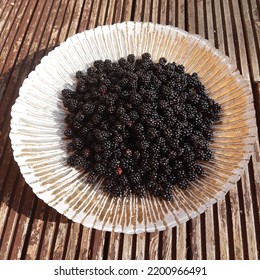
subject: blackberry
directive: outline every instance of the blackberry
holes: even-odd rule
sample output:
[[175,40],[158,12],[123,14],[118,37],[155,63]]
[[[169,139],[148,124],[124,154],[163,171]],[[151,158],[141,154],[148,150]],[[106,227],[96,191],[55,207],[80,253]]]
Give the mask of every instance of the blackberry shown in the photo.
[[89,172],[88,183],[93,183],[97,177],[104,177],[104,191],[118,197],[126,196],[132,193],[140,197],[145,196],[147,192],[166,200],[173,200],[173,187],[188,188],[190,182],[205,174],[203,168],[198,162],[211,160],[214,156],[209,146],[209,142],[213,135],[212,124],[220,119],[221,108],[219,104],[209,98],[196,73],[190,74],[185,73],[183,65],[178,65],[173,62],[167,62],[166,58],[160,57],[158,63],[152,62],[150,53],[145,53],[140,57],[136,58],[132,53],[125,58],[120,58],[117,62],[97,60],[86,72],[80,71],[76,72],[77,84],[75,91],[67,89],[62,90],[61,97],[64,105],[68,113],[64,120],[66,125],[64,136],[72,140],[67,145],[67,150],[71,153],[66,161],[69,165]]
[[75,92],[71,90],[67,89],[63,89],[62,92],[62,96],[64,99],[68,99],[73,98],[73,97],[75,94]]
[[163,66],[167,63],[167,62],[166,58],[162,57],[159,59],[159,64]]
[[118,61],[119,65],[122,67],[123,67],[127,64],[127,60],[124,58],[120,58]]
[[71,137],[74,135],[73,130],[70,128],[68,128],[64,130],[64,134],[65,136],[70,138]]
[[94,114],[92,117],[92,122],[95,126],[96,125],[99,123],[101,123],[99,122],[103,119],[102,118],[100,114]]
[[146,53],[142,54],[142,59],[145,60],[150,60],[151,58],[151,57],[150,53]]
[[79,122],[82,122],[85,118],[85,114],[84,116],[83,112],[78,112],[75,117],[75,120]]
[[79,104],[78,100],[74,99],[69,99],[68,102],[68,106],[65,106],[65,103],[64,106],[68,108],[69,112],[73,112],[72,113],[77,111],[78,110],[78,106]]
[[76,156],[75,160],[74,161],[74,165],[76,168],[80,168],[81,169],[85,167],[86,165],[86,159],[82,156]]
[[71,142],[75,150],[79,150],[83,149],[84,145],[84,142],[81,138],[77,137],[78,138],[73,139],[73,141]]
[[87,103],[83,105],[82,109],[83,113],[87,115],[91,115],[94,111],[95,109],[95,105],[92,103]]
[[101,70],[104,66],[104,62],[101,60],[96,60],[95,62],[94,60],[94,66],[97,68],[95,69]]
[[86,158],[90,157],[91,153],[91,150],[88,148],[84,148],[81,153],[81,155],[85,158]]
[[127,61],[131,63],[134,63],[135,59],[135,55],[133,54],[129,54],[127,57]]
[[79,130],[83,127],[82,123],[79,122],[75,120],[74,122],[73,120],[72,126],[75,130]]

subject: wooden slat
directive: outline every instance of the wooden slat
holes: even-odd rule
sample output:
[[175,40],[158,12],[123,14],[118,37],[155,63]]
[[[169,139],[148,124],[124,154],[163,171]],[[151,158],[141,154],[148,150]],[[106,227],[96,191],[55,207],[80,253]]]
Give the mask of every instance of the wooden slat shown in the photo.
[[122,260],[131,260],[132,252],[133,236],[133,235],[124,234],[123,244],[122,255]]
[[191,220],[192,229],[191,232],[191,243],[192,259],[194,260],[198,260],[202,259],[202,254],[201,233],[201,229],[200,216],[197,216]]
[[[202,257],[202,248],[201,241],[202,243],[201,236],[201,229],[200,216],[196,216],[198,217],[193,218],[190,223],[192,228],[191,229],[191,244],[192,258],[195,259],[201,259]],[[195,33],[196,31],[195,24],[196,26],[195,17],[195,2],[193,1],[189,1],[188,0],[186,10],[187,8],[187,17],[186,21],[187,23],[186,30],[191,33]]]
[[227,55],[228,55],[232,62],[235,66],[237,65],[235,48],[234,43],[234,38],[231,19],[231,14],[229,5],[228,1],[224,1],[221,3],[223,3],[225,23],[225,31],[227,39],[227,43],[228,51]]
[[56,239],[55,233],[57,217],[57,211],[51,208],[48,208],[46,218],[44,222],[44,225],[45,229],[42,235],[41,245],[41,249],[40,252],[38,252],[39,259],[46,260],[51,259],[52,244],[53,244],[55,237]]
[[[89,17],[90,17],[91,7],[92,1],[91,0],[88,0],[84,1],[84,6],[82,6],[82,13],[80,21],[78,27],[78,32],[82,32],[86,30],[88,25]],[[111,5],[109,5],[109,10],[112,6],[113,8],[113,4],[111,0]],[[108,13],[108,17],[110,15],[109,11]],[[108,18],[107,16],[107,20],[108,22]],[[106,23],[109,24],[111,23]]]
[[[254,181],[256,192],[256,201],[258,212],[258,217],[260,217],[260,154],[259,141],[256,141],[255,145],[254,146],[254,152],[252,156],[253,169],[254,177]],[[260,86],[260,84],[258,85]],[[260,89],[260,87],[258,88]],[[260,90],[259,91],[260,94]]]
[[187,1],[187,23],[186,30],[190,33],[195,34],[196,32],[195,14],[195,1]]
[[214,260],[216,258],[215,251],[215,233],[214,235],[215,230],[214,221],[213,206],[210,207],[210,208],[206,210],[205,215],[205,241],[201,241],[204,242],[205,242],[206,252],[206,259],[210,260]]
[[[24,259],[23,252],[23,248],[27,245],[23,245],[27,237],[27,232],[29,224],[31,218],[33,205],[35,201],[35,196],[32,192],[31,189],[20,183],[19,185],[23,190],[23,194],[18,198],[14,199],[16,206],[10,210],[10,214],[8,218],[8,226],[6,231],[8,235],[8,249],[4,250],[8,254],[9,258],[14,259]],[[14,211],[15,208],[18,211]],[[23,179],[20,180],[23,182]]]
[[[229,244],[228,235],[228,225],[226,203],[225,199],[218,202],[217,209],[218,228],[219,230],[218,234],[219,238],[219,243],[220,259],[229,259],[229,252],[228,248]],[[222,13],[220,0],[215,0],[215,4],[216,26],[217,46],[219,50],[225,53],[225,49],[224,32],[225,32],[223,24],[222,25],[224,15]],[[211,251],[215,241],[212,240],[212,246],[206,246],[206,251],[207,259],[213,259],[215,256],[215,251],[213,252]],[[213,44],[216,44],[214,35],[214,31],[209,28],[209,25],[207,30],[208,36],[212,38],[211,40]],[[206,216],[206,228],[208,223],[212,223],[212,218],[209,222]],[[209,238],[214,240],[214,231]],[[207,239],[207,234],[206,237]]]
[[29,1],[23,1],[19,7],[20,7],[19,11],[18,12],[17,17],[12,26],[10,33],[7,30],[8,34],[7,41],[6,41],[0,54],[1,55],[0,62],[0,73],[4,73],[13,66],[12,62],[14,62],[9,58],[13,56],[14,56],[17,51],[19,46],[20,46],[19,41],[15,41],[19,43],[13,44],[13,42],[17,37],[21,36],[23,37],[26,32],[27,27],[29,23],[32,12],[36,4],[36,1],[30,5],[27,6],[28,2]]
[[[12,16],[10,15],[13,10],[13,6],[15,5],[10,5],[9,1],[5,1],[5,3],[1,3],[4,1],[1,2],[0,15],[0,37],[2,34],[2,30],[6,28],[6,24],[12,20],[7,21],[8,17],[8,16]],[[2,44],[4,43],[2,42],[1,42]]]
[[[259,59],[257,54],[256,43],[256,39],[253,32],[253,26],[252,26],[250,17],[249,8],[250,4],[246,1],[240,1],[241,6],[241,10],[242,16],[241,16],[245,29],[245,33],[244,33],[246,41],[247,49],[249,57],[250,62],[250,66],[252,74],[252,77],[254,82],[256,81],[260,82],[260,74]],[[258,28],[258,33],[260,33],[259,29]]]
[[150,16],[152,12],[152,2],[149,0],[144,0],[143,3],[143,7],[144,11],[143,16],[143,21],[145,22],[149,22],[151,21]]
[[116,1],[115,13],[114,18],[114,23],[116,23],[121,22],[122,16],[122,11],[124,3],[124,1],[123,0],[120,0]]
[[[215,259],[215,232],[214,219],[213,206],[210,207],[210,208],[206,210],[205,215],[205,228],[203,228],[205,237],[205,239],[201,241],[206,250],[206,258],[209,259]],[[197,4],[197,9],[198,15],[197,13],[198,23],[198,34],[204,37],[206,32],[205,31],[206,25],[204,15],[204,1],[198,1]],[[214,42],[214,32],[208,28],[207,29],[207,33],[209,38],[212,38],[211,42]]]
[[244,34],[242,26],[242,24],[238,0],[232,0],[233,10],[235,24],[238,41],[237,44],[238,44],[237,48],[239,52],[240,62],[242,74],[244,78],[245,79],[250,82],[250,79],[248,65],[247,60],[245,43]]
[[140,1],[136,1],[135,6],[136,4],[134,12],[134,21],[141,21],[142,19],[142,2]]
[[70,26],[68,32],[67,37],[71,37],[73,35],[77,33],[77,29],[78,25],[80,22],[81,11],[84,4],[84,0],[77,0],[75,4],[74,10],[72,15],[71,17]]
[[[4,0],[0,3],[2,4],[0,8],[0,20],[1,18],[3,13],[7,8],[8,1],[6,0]],[[9,5],[9,7],[12,7],[14,5]]]
[[[0,164],[1,166],[5,166],[7,168],[1,168],[0,171],[0,195],[1,197],[1,193],[5,185],[5,181],[8,175],[8,173],[10,169],[10,165],[13,164],[13,160],[9,160],[12,156],[13,151],[11,147],[11,143],[10,141],[6,141],[6,143],[2,146],[0,146],[0,154],[2,155],[0,158]],[[1,231],[1,226],[0,229]]]
[[58,39],[57,45],[58,43],[58,45],[65,41],[68,36],[69,29],[70,23],[73,18],[73,12],[75,7],[76,1],[70,1],[66,0],[67,3],[66,12],[63,23],[60,29],[60,33]]
[[[149,240],[149,259],[152,260],[156,260],[158,259],[159,245],[159,233],[157,232],[152,232],[154,233],[150,233]],[[167,252],[163,253],[163,257],[165,256],[166,258],[166,253]],[[163,245],[165,249],[166,245],[165,245]],[[164,240],[163,239],[163,244],[164,244]],[[166,249],[163,250],[166,251]]]
[[218,46],[217,46],[220,51],[225,54],[224,34],[223,30],[222,19],[221,5],[220,0],[215,0],[217,1],[214,1],[215,12],[216,28],[217,38]]
[[33,220],[32,229],[28,240],[28,244],[26,252],[25,259],[32,260],[33,260],[37,259],[37,255],[40,244],[43,228],[44,222],[43,224],[44,217],[44,213],[46,209],[46,205],[42,200],[38,200],[37,206],[34,219]]
[[91,253],[92,255],[91,259],[94,260],[102,260],[103,258],[103,252],[105,237],[105,232],[103,231],[95,230],[95,237]]
[[236,187],[233,187],[230,191],[229,193],[230,197],[231,210],[232,218],[232,222],[233,228],[232,226],[234,245],[234,258],[240,260],[244,258],[243,247],[242,239],[241,226],[240,213],[238,196]]
[[[62,25],[64,19],[67,15],[66,14],[67,1],[60,1],[60,6],[59,4],[58,8],[54,14],[54,25],[52,22],[52,25],[48,26],[48,31],[50,31],[50,35],[51,34],[47,42],[48,46],[47,52],[44,52],[44,54],[47,54],[49,50],[50,50],[57,45],[58,45],[61,40],[59,40],[59,36]],[[37,63],[41,62],[39,60],[41,59],[39,59],[35,61]]]
[[168,9],[167,4],[167,0],[161,0],[160,2],[159,11],[160,19],[160,23],[165,25],[166,23],[167,25],[167,15]]
[[142,234],[137,234],[136,239],[136,250],[135,259],[138,260],[144,260],[145,258],[145,245],[146,233],[140,233]]
[[178,27],[184,30],[185,28],[185,0],[180,0],[176,1],[178,2],[178,8],[177,15],[178,13],[177,25]]
[[90,245],[91,235],[93,230],[89,228],[84,227],[82,232],[82,236],[80,248],[79,257],[80,260],[86,260],[90,259]]
[[[186,234],[186,223],[185,223],[176,227],[176,259],[179,260],[185,260],[187,257],[187,251]],[[187,237],[190,238],[190,237],[191,236]],[[191,232],[190,234],[192,234]]]
[[[16,189],[16,185],[15,185],[17,178],[18,175],[14,176],[8,176],[8,177],[5,183],[5,186],[1,194],[2,200],[1,198],[0,209],[0,237],[1,235],[0,244],[0,259],[7,259],[10,246],[11,239],[10,238],[10,232],[12,235],[14,225],[11,223],[12,219],[10,218],[10,214],[12,202],[11,196],[15,193],[21,196],[22,190],[20,192]],[[11,168],[10,167],[10,172],[14,171],[17,175],[17,167],[13,164]],[[10,221],[10,225],[9,226],[8,221]]]
[[169,1],[169,6],[168,10],[169,16],[169,20],[168,24],[174,26],[176,26],[176,19],[177,21],[176,16],[176,5],[175,1]]
[[77,252],[79,248],[79,242],[80,228],[80,224],[78,223],[74,223],[74,221],[71,225],[69,239],[68,238],[68,243],[66,251],[65,259],[68,260],[72,260],[76,259]]
[[198,34],[202,36],[203,37],[205,37],[205,23],[204,6],[204,1],[199,0],[198,2],[197,0],[197,7],[198,15],[197,13],[198,21]]
[[108,260],[115,260],[119,259],[119,254],[120,238],[120,233],[111,232],[110,236],[109,245],[108,256]]
[[22,16],[27,6],[28,2],[29,1],[23,1],[19,0],[15,6],[7,5],[10,7],[6,9],[5,8],[1,21],[2,26],[1,31],[1,38],[0,51],[0,55],[3,48],[7,43],[7,38],[9,43],[10,42],[11,42],[15,36],[15,34],[18,28],[19,24],[22,19]]
[[106,12],[107,6],[109,3],[109,1],[107,0],[102,0],[100,6],[99,16],[98,17],[97,26],[104,25],[105,21]]
[[228,222],[227,215],[226,203],[225,199],[223,199],[218,202],[218,208],[217,206],[218,212],[218,218],[219,232],[220,254],[220,258],[221,260],[225,260],[229,259],[229,244],[227,226],[227,220]]
[[98,14],[98,10],[100,2],[101,1],[96,0],[98,1],[93,1],[91,13],[90,15],[88,27],[89,29],[97,27],[96,26],[96,21]]
[[[257,259],[257,248],[254,230],[254,222],[252,214],[253,214],[252,209],[252,199],[250,186],[249,179],[249,172],[247,167],[244,173],[241,178],[243,193],[243,198],[239,198],[244,201],[244,207],[246,224],[247,238],[247,247],[248,255],[249,259]],[[247,51],[245,43],[245,39],[242,22],[239,4],[237,0],[233,0],[232,3],[235,23],[238,42],[239,52],[239,56],[241,71],[244,78],[250,82],[250,77],[248,65],[248,61],[246,51]],[[245,251],[244,254],[245,257]]]
[[206,16],[207,26],[207,30],[214,31],[208,33],[208,38],[207,38],[212,45],[214,45],[215,41],[214,40],[214,33],[212,32],[217,32],[214,29],[213,22],[213,18],[212,1],[210,0],[205,0],[206,2]]
[[59,223],[56,223],[57,230],[58,230],[53,241],[53,252],[50,259],[59,260],[63,259],[64,251],[64,249],[67,249],[65,244],[69,223],[68,219],[64,216],[63,215],[59,215],[60,217]]
[[124,0],[124,2],[122,14],[122,21],[130,21],[131,19],[132,8],[133,2],[132,0]]
[[162,237],[163,235],[162,246],[162,259],[169,260],[173,259],[172,258],[172,244],[173,240],[172,235],[172,229],[168,229],[164,231],[163,230]]
[[[255,38],[255,42],[259,42],[258,43],[256,46],[258,50],[258,54],[260,51],[260,43],[259,45],[260,39],[260,24],[259,20],[260,16],[259,5],[259,1],[257,0],[250,0],[249,1],[250,16],[252,23],[252,27],[254,31]],[[257,82],[260,82],[260,80],[257,80]],[[257,7],[257,2],[258,1],[258,5]]]
[[159,7],[159,0],[153,0],[152,3],[152,22],[154,23],[158,23],[158,19]]
[[114,14],[114,8],[116,0],[111,0],[109,5],[108,6],[107,16],[106,20],[106,24],[110,25],[115,21],[113,20]]
[[250,187],[249,174],[247,170],[241,180],[243,193],[243,197],[246,225],[247,238],[248,254],[250,260],[258,259],[257,258],[257,248],[255,230],[254,222],[254,218],[252,204],[251,190]]

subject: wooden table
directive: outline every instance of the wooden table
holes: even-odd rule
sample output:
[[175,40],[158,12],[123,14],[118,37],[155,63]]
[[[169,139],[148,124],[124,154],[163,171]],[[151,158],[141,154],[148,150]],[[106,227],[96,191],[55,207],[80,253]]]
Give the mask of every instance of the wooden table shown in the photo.
[[10,122],[10,112],[23,81],[48,52],[74,34],[100,25],[126,21],[148,21],[172,25],[203,36],[223,52],[229,56],[251,86],[254,97],[258,126],[260,119],[260,76],[259,72],[260,36],[260,2],[256,0],[147,0],[140,1],[132,0],[78,0],[74,1],[62,0],[0,0],[0,153],[0,259],[260,259],[260,170],[259,141],[255,145],[255,150],[241,179],[225,198],[198,217],[180,226],[157,233],[130,235],[106,232],[90,229],[69,220],[49,207],[34,195],[31,189],[25,182],[13,157],[9,138]]

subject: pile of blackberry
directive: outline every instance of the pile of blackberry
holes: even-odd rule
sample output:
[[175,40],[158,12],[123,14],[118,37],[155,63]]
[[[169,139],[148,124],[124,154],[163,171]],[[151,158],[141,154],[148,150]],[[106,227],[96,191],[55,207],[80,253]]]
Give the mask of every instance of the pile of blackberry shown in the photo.
[[221,106],[208,97],[196,73],[191,75],[185,72],[183,65],[178,65],[174,62],[170,63],[163,57],[159,59],[158,63],[153,62],[149,53],[145,53],[138,59],[132,54],[115,62],[108,59],[104,61],[98,60],[85,72],[77,71],[76,76],[78,81],[75,91],[67,89],[62,90],[63,103],[68,113],[65,119],[67,127],[63,134],[70,140],[67,146],[68,154],[67,163],[71,166],[89,172],[88,181],[92,183],[99,178],[103,178],[103,189],[117,197],[126,196],[132,193],[142,198],[147,193],[169,200],[173,199],[172,191],[175,186],[186,190],[190,181],[194,181],[203,174],[203,168],[200,161],[208,161],[214,157],[208,143],[213,135],[211,125],[220,119]]

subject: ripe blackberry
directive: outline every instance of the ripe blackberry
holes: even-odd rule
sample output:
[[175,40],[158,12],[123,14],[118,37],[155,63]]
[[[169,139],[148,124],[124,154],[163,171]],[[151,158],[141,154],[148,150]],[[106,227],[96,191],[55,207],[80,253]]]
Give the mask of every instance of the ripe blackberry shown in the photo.
[[80,71],[76,73],[77,82],[76,91],[65,89],[60,93],[64,106],[69,113],[64,120],[67,126],[64,135],[72,140],[67,146],[68,151],[72,152],[67,161],[70,166],[83,169],[90,173],[89,183],[93,183],[96,177],[104,177],[104,190],[115,196],[128,196],[131,192],[142,198],[147,192],[167,200],[173,200],[173,189],[175,185],[181,188],[187,188],[190,181],[195,180],[199,176],[203,175],[203,167],[197,163],[201,160],[207,161],[214,157],[207,142],[212,138],[211,124],[220,119],[221,108],[219,104],[208,97],[196,73],[188,74],[184,72],[184,67],[173,62],[168,64],[165,58],[160,58],[158,63],[153,62],[149,53],[144,53],[141,57],[136,59],[132,54],[116,62],[98,60],[94,62],[93,66],[88,68],[86,74]]
[[85,158],[86,158],[90,157],[91,153],[91,150],[89,148],[85,148],[81,151],[81,155]]
[[131,63],[134,63],[135,59],[135,55],[133,54],[129,54],[127,57],[127,61]]
[[165,57],[161,57],[159,60],[159,64],[163,66],[167,63],[167,59]]
[[74,134],[72,129],[70,128],[68,128],[64,130],[64,135],[67,137],[71,138]]
[[146,53],[142,54],[142,59],[145,60],[150,60],[151,58],[151,57],[150,53]]
[[75,150],[79,150],[83,149],[84,145],[84,142],[81,138],[77,137],[75,138],[74,138],[72,142],[71,142]]
[[95,61],[94,62],[94,66],[95,66],[97,70],[101,70],[104,66],[104,62],[101,60],[97,60]]
[[63,89],[62,92],[62,96],[64,99],[68,99],[73,98],[73,97],[75,94],[75,92],[71,90],[67,89]]
[[92,103],[87,103],[83,105],[82,109],[83,113],[87,115],[91,115],[94,111],[95,109],[95,105]]
[[80,130],[83,126],[83,124],[75,120],[74,122],[73,120],[72,127],[76,130]]

